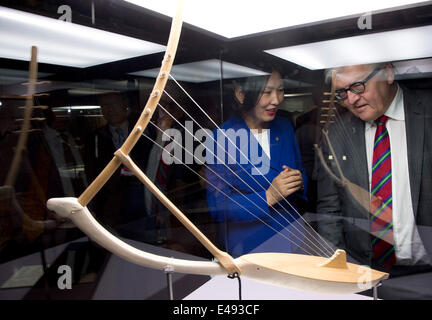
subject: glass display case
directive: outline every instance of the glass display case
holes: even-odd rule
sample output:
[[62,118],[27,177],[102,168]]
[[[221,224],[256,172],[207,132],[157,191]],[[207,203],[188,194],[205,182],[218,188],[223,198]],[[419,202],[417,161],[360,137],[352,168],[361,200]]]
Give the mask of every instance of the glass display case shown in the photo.
[[[149,299],[182,299],[210,280],[211,273],[179,273],[140,267],[114,253],[70,219],[47,207],[49,198],[80,198],[112,161],[117,164],[106,180],[83,206],[104,230],[131,246],[158,256],[205,262],[221,262],[205,244],[210,243],[234,259],[250,253],[276,253],[318,257],[328,262],[340,248],[361,278],[363,265],[390,274],[377,290],[381,299],[432,299],[432,234],[431,197],[432,121],[432,49],[429,38],[432,31],[432,5],[426,1],[399,1],[389,4],[369,2],[336,8],[305,2],[306,7],[290,2],[272,4],[253,13],[257,6],[253,1],[243,15],[236,6],[227,9],[225,1],[185,3],[183,27],[170,74],[153,110],[145,109],[154,96],[154,89],[166,52],[175,2],[106,0],[1,1],[0,17],[0,299],[34,300]],[[128,154],[136,166],[188,221],[187,225],[139,179],[136,171],[113,155],[133,136],[139,135]],[[383,134],[387,149],[380,155],[375,154],[376,119],[385,113],[390,119]],[[189,222],[205,236],[205,242],[188,228]],[[369,286],[356,292],[369,298],[373,294]],[[387,161],[387,170],[377,179],[375,173]],[[135,128],[148,115],[144,128]]]

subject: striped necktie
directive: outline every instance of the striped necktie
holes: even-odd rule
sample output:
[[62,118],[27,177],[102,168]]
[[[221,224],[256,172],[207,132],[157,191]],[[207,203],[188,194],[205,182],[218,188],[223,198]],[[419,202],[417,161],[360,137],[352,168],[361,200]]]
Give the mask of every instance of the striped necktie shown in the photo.
[[386,126],[386,122],[389,117],[382,115],[377,121],[377,129],[375,134],[372,171],[371,196],[371,237],[374,261],[385,268],[390,268],[396,262],[396,258],[394,244],[392,215],[392,181],[391,160],[390,141],[388,132]]

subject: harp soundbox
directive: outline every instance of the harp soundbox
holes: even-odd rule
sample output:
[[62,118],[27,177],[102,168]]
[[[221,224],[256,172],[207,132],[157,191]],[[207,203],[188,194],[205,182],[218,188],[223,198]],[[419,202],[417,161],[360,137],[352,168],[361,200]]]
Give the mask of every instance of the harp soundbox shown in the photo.
[[[68,218],[90,238],[108,250],[126,260],[139,265],[164,271],[168,265],[175,272],[192,274],[211,275],[231,275],[236,274],[260,281],[302,290],[326,293],[352,293],[362,291],[375,286],[389,275],[385,273],[369,269],[368,278],[364,283],[364,273],[359,272],[360,266],[346,262],[345,252],[337,249],[331,258],[297,254],[269,253],[257,253],[244,255],[235,259],[227,253],[220,250],[171,202],[135,164],[129,156],[130,151],[141,136],[156,108],[167,81],[172,66],[180,35],[182,22],[181,16],[182,5],[180,0],[173,21],[165,55],[152,92],[143,111],[134,128],[120,149],[116,151],[111,161],[79,198],[54,198],[47,201],[48,208],[64,218]],[[180,221],[210,252],[218,261],[198,261],[170,258],[152,254],[135,248],[114,236],[100,225],[88,210],[87,205],[121,164],[126,165],[135,175]]]

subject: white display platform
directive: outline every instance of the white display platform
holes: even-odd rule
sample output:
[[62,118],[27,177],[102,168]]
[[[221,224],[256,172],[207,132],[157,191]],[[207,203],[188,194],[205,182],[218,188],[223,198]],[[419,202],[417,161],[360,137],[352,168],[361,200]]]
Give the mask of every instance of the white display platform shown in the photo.
[[[372,300],[372,297],[365,296],[358,294],[347,294],[343,295],[323,294],[299,291],[283,287],[275,286],[241,277],[242,296],[242,300]],[[215,276],[209,281],[184,298],[184,300],[239,300],[239,295],[238,280],[229,278],[224,276]]]

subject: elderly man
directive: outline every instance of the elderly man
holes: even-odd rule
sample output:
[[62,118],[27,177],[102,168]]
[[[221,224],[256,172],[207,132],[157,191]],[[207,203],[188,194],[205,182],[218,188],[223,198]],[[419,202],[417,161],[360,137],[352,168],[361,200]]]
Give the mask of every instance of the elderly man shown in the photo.
[[324,162],[318,167],[318,196],[317,211],[320,215],[319,232],[336,247],[344,249],[356,262],[367,264],[395,275],[429,270],[432,256],[432,130],[432,95],[430,90],[409,90],[396,82],[394,69],[390,63],[362,65],[342,67],[335,70],[335,97],[350,111],[343,114],[328,130],[328,138],[323,148]]

